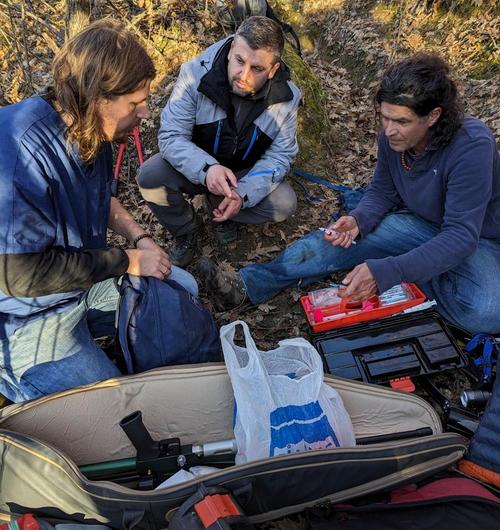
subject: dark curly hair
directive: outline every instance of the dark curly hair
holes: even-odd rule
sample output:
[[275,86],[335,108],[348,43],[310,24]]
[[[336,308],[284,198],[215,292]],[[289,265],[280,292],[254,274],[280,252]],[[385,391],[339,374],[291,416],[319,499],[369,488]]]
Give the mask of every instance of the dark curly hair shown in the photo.
[[442,111],[438,120],[430,129],[430,141],[432,145],[439,146],[447,144],[461,127],[463,119],[463,114],[459,100],[456,85],[449,75],[449,67],[444,60],[435,54],[425,53],[419,53],[391,65],[385,72],[375,98],[378,104],[384,102],[408,107],[421,117],[426,117],[435,107],[440,107]]

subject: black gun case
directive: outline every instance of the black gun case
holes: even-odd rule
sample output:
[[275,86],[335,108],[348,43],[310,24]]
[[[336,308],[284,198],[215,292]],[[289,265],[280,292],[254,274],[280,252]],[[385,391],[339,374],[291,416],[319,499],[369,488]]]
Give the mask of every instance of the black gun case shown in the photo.
[[457,434],[443,434],[439,418],[431,406],[419,397],[385,388],[326,375],[324,381],[339,392],[351,416],[359,446],[317,451],[269,458],[231,467],[161,490],[140,491],[106,480],[90,480],[81,473],[79,466],[134,457],[137,452],[119,425],[123,418],[139,410],[151,437],[155,440],[178,437],[183,445],[232,439],[233,398],[231,385],[224,364],[214,363],[205,365],[169,367],[77,388],[25,403],[7,407],[0,412],[0,517],[5,520],[26,513],[78,523],[103,524],[113,528],[161,529],[167,527],[167,521],[184,501],[196,492],[202,482],[207,486],[221,486],[229,490],[252,522],[262,522],[297,512],[320,503],[345,501],[378,491],[384,491],[429,476],[459,460],[466,449],[466,441]]

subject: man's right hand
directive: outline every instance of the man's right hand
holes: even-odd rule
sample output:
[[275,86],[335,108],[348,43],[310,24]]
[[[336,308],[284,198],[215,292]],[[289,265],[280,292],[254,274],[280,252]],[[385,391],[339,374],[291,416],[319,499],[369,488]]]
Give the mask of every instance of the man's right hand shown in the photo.
[[[133,275],[140,276],[150,276],[162,280],[171,273],[171,263],[168,254],[151,240],[147,240],[150,244],[149,248],[133,249],[127,249],[126,251],[129,261],[129,265],[127,272]],[[145,242],[146,240],[141,240],[139,243]]]
[[340,246],[343,248],[347,248],[351,246],[353,241],[359,234],[359,230],[356,219],[352,216],[341,216],[337,221],[329,226],[328,229],[332,230],[332,234],[324,233],[324,239],[330,242],[335,246]]
[[218,164],[214,164],[208,169],[206,179],[206,185],[211,194],[221,196],[225,196],[230,199],[232,194],[231,195],[232,188],[237,188],[237,180],[235,175],[230,169]]

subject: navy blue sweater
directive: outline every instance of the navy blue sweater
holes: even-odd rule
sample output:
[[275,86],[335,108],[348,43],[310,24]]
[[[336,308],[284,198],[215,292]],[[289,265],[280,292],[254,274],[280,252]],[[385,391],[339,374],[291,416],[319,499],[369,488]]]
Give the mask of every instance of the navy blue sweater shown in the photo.
[[423,156],[413,161],[410,172],[403,170],[400,159],[400,153],[391,149],[384,134],[379,138],[378,159],[373,179],[357,208],[349,213],[356,218],[362,237],[372,231],[390,210],[404,208],[440,228],[439,233],[429,241],[406,253],[398,256],[367,260],[367,264],[374,277],[381,292],[400,282],[415,282],[422,283],[456,266],[475,251],[480,237],[500,241],[500,161],[495,141],[489,128],[478,119],[466,116],[461,128],[447,146],[427,150]]

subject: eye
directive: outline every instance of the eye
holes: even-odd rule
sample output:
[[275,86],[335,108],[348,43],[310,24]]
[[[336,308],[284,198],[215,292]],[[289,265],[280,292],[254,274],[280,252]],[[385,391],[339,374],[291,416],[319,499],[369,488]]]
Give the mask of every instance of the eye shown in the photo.
[[240,63],[240,65],[244,63],[243,59],[241,57],[237,57],[236,59],[238,63],[239,65]]
[[260,73],[264,71],[264,68],[260,67],[253,67],[253,70],[258,73]]

